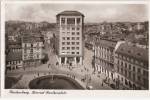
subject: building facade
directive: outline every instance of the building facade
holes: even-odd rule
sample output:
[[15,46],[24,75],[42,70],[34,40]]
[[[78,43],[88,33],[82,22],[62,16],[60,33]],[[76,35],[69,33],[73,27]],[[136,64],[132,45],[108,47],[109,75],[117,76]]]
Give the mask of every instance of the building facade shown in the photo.
[[147,84],[149,84],[148,69],[148,49],[141,48],[136,46],[132,44],[127,43],[123,43],[116,49],[115,54],[114,62],[115,64],[116,74],[115,76],[118,84],[117,85],[118,89],[120,86],[124,86],[127,89],[148,89],[149,85]]
[[14,51],[13,50],[9,51],[9,52],[6,56],[6,69],[9,70],[13,70],[18,69],[23,67],[22,56],[22,51],[18,50],[20,51]]
[[59,35],[58,50],[58,56],[60,66],[62,64],[67,64],[71,65],[82,64],[83,62],[83,38],[82,40],[83,31],[84,15],[81,13],[77,11],[65,11],[60,13],[56,15],[57,19],[57,23],[59,32],[58,31]]
[[41,38],[42,37],[38,37],[29,35],[24,35],[22,38],[22,54],[23,66],[26,67],[35,66],[40,63],[42,58],[43,58],[43,46],[44,48],[43,42]]
[[94,56],[95,54],[95,71],[97,71],[101,73],[104,73],[106,76],[107,77],[111,79],[112,79],[116,78],[113,76],[115,76],[114,67],[114,53],[115,47],[117,43],[113,41],[105,40],[98,40],[100,41],[96,42],[95,47],[94,54],[95,52]]

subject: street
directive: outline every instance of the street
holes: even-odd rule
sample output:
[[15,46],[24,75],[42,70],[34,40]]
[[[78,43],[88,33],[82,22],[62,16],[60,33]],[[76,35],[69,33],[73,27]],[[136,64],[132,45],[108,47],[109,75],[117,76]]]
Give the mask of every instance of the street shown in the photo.
[[[25,88],[29,88],[28,85],[31,80],[37,77],[43,76],[45,75],[56,74],[71,75],[75,76],[75,80],[81,84],[82,86],[86,88],[86,86],[92,86],[94,90],[109,90],[113,89],[106,84],[101,81],[104,79],[104,75],[102,74],[93,74],[92,63],[91,64],[92,60],[93,52],[85,48],[84,49],[84,57],[83,66],[79,65],[71,70],[66,66],[64,66],[56,65],[57,59],[57,57],[54,52],[53,54],[53,49],[49,46],[44,46],[46,47],[45,50],[48,54],[49,58],[49,61],[45,64],[39,65],[41,66],[33,67],[29,67],[24,70],[25,69],[20,69],[16,70],[8,71],[7,76],[12,76],[16,77],[22,75],[21,81],[20,79],[19,82],[12,87],[14,88],[21,87]],[[85,78],[85,81],[82,80]]]

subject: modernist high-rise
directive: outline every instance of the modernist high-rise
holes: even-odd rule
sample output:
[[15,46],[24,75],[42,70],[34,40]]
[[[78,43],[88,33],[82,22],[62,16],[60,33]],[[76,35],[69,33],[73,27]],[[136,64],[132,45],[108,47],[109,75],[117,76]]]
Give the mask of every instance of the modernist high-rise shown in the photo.
[[57,18],[58,32],[59,33],[58,38],[59,41],[58,46],[58,52],[59,64],[67,64],[71,65],[82,64],[83,62],[83,41],[82,37],[83,31],[84,15],[81,13],[77,11],[64,11],[56,15]]

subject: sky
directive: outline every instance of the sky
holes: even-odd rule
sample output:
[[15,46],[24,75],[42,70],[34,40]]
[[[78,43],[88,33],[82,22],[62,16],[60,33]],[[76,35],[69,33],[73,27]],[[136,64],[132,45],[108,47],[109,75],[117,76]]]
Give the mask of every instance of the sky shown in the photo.
[[51,23],[56,22],[56,15],[61,12],[65,10],[75,10],[80,12],[84,14],[85,16],[85,22],[105,22],[103,21],[112,22],[122,22],[129,21],[133,22],[146,21],[148,20],[148,5],[142,4],[95,4],[97,3],[91,4],[64,4],[66,3],[60,4],[62,3],[56,4],[32,4],[27,4],[19,3],[21,4],[14,3],[10,3],[5,5],[5,19],[8,20],[16,20],[27,21],[40,22],[42,21],[53,22]]

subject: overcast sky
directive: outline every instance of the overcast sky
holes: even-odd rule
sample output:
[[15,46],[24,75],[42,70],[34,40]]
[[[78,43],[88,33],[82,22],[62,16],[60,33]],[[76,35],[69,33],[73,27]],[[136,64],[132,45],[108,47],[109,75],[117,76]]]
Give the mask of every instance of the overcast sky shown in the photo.
[[147,21],[148,19],[148,6],[143,4],[6,4],[6,8],[5,10],[6,16],[6,20],[14,20],[33,21],[38,22],[42,21],[55,22],[56,20],[56,14],[57,14],[65,10],[76,10],[84,14],[85,16],[85,22],[101,22],[105,21],[109,22],[126,21]]

